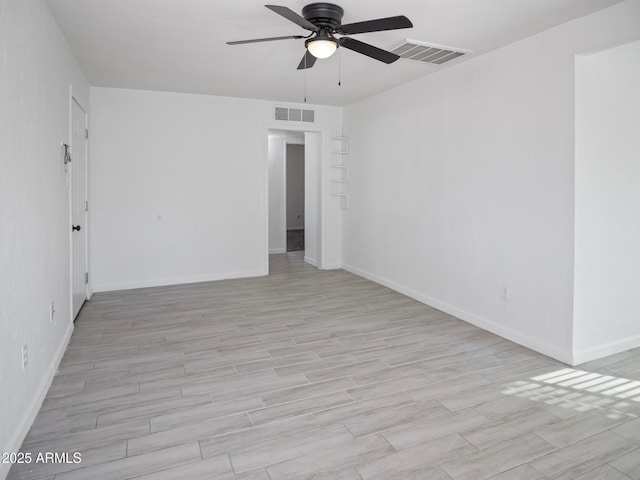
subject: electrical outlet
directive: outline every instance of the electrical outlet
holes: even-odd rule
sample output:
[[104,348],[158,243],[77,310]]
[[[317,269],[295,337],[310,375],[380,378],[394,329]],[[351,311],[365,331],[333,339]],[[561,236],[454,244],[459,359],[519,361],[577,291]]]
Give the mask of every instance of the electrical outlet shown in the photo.
[[28,349],[27,344],[26,344],[22,346],[22,363],[23,369],[26,369],[29,360],[28,353]]
[[55,315],[55,305],[53,301],[52,301],[50,305],[50,322],[53,323],[54,323]]

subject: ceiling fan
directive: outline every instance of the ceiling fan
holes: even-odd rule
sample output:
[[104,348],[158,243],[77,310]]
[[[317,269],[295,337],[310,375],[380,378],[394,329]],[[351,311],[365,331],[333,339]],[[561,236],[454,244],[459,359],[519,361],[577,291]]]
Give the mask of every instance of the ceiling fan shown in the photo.
[[[233,45],[290,39],[305,39],[306,52],[297,68],[303,69],[312,68],[317,59],[328,58],[341,46],[385,63],[389,64],[399,59],[398,55],[349,37],[348,35],[371,32],[409,28],[414,26],[406,16],[397,16],[341,25],[344,10],[339,6],[329,3],[313,3],[304,7],[301,16],[287,7],[274,5],[264,5],[269,9],[307,30],[312,31],[308,36],[300,35],[273,37],[227,42],[228,45]],[[336,34],[345,36],[336,39]]]

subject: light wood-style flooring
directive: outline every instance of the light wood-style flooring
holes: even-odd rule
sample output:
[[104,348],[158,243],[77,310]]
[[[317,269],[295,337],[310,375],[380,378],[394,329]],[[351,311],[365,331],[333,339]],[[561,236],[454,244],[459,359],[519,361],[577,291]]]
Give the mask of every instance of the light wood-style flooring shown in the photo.
[[320,271],[303,263],[300,253],[271,256],[271,276],[98,294],[83,308],[70,344],[40,412],[23,445],[23,452],[81,452],[82,463],[43,463],[14,466],[8,478],[59,480],[86,479],[367,480],[540,480],[544,479],[617,480],[640,479],[640,349],[572,368],[454,318],[369,281],[343,271]]

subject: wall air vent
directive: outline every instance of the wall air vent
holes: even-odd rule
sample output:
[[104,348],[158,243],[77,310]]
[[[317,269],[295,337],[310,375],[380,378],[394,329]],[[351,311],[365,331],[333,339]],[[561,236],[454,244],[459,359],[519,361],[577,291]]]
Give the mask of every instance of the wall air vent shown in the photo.
[[465,55],[472,53],[471,51],[437,45],[407,39],[389,49],[389,50],[402,58],[440,65]]
[[275,107],[275,120],[284,121],[302,122],[313,123],[315,120],[315,114],[314,110],[310,110],[297,108]]

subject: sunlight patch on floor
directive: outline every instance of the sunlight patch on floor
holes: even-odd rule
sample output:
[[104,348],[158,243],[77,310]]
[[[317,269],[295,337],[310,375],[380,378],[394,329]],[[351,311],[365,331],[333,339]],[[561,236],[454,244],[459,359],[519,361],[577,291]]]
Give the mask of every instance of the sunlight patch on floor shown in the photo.
[[636,418],[640,412],[640,381],[568,368],[564,368],[540,375],[532,377],[528,380],[518,380],[505,385],[504,394],[511,395],[546,404],[582,412],[598,409],[605,411],[609,418],[616,419],[627,417]]

